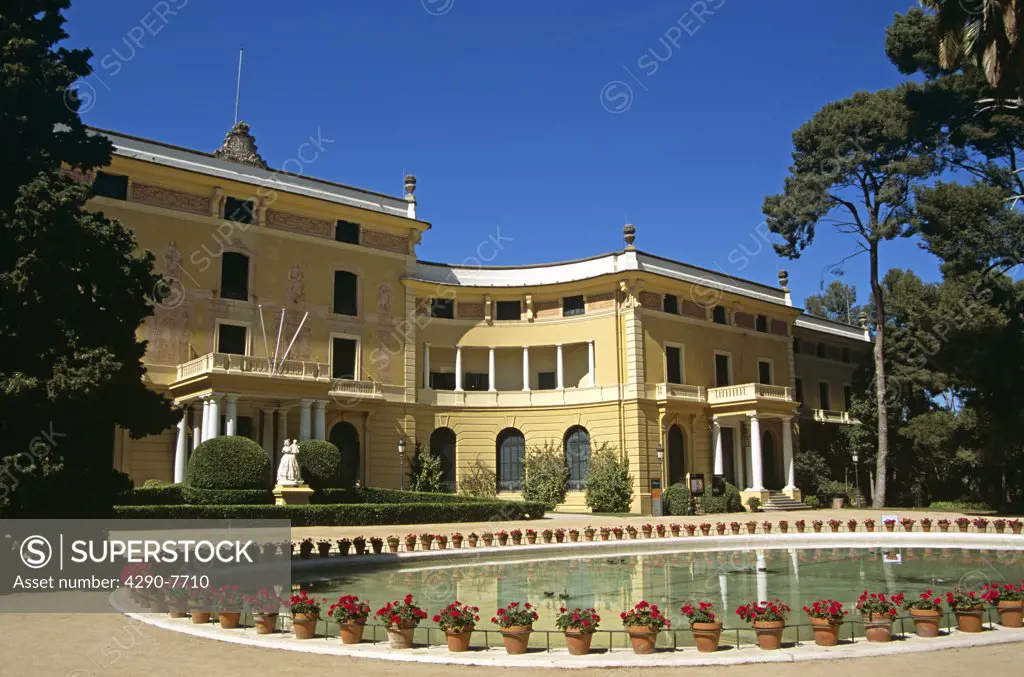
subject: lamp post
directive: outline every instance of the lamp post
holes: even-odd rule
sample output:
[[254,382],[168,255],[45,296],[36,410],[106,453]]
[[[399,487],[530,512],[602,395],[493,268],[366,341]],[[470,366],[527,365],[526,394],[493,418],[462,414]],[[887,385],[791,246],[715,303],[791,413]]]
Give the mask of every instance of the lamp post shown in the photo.
[[397,445],[400,462],[400,489],[404,491],[404,456],[406,445],[406,441],[404,436],[399,437]]

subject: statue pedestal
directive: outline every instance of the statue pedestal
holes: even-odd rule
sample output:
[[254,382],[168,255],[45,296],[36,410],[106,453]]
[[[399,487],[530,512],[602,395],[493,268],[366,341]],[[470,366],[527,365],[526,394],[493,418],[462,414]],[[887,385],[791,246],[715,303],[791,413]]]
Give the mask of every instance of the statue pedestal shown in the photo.
[[272,491],[275,498],[275,505],[305,505],[309,503],[313,490],[306,485],[288,486],[277,484]]

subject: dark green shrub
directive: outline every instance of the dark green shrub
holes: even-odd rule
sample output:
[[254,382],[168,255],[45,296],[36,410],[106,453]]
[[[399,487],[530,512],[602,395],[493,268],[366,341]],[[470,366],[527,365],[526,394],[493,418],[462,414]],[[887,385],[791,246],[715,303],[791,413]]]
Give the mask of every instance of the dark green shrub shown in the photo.
[[561,447],[549,442],[541,447],[532,447],[527,449],[525,459],[525,476],[522,486],[522,496],[528,501],[535,501],[544,505],[550,510],[564,502],[568,491],[569,472]]
[[299,452],[297,459],[303,480],[311,489],[342,488],[350,485],[352,479],[345,477],[348,473],[342,469],[341,456],[339,448],[329,441],[311,439],[303,441],[299,444]]
[[421,442],[416,442],[414,454],[411,460],[411,469],[410,473],[412,489],[419,492],[442,493],[447,491],[444,475],[443,461],[440,456],[424,450]]
[[182,484],[164,484],[160,486],[148,486],[132,489],[117,497],[116,504],[121,505],[174,505],[184,503]]
[[478,459],[458,482],[459,493],[469,497],[480,498],[494,498],[497,494],[497,477],[495,472]]
[[758,512],[761,507],[761,502],[760,498],[756,497],[750,497],[747,501],[747,505],[750,509],[751,512]]
[[813,509],[818,509],[820,506],[820,502],[817,496],[808,496],[803,498],[802,502],[810,508]]
[[272,489],[227,490],[219,490],[199,489],[185,485],[182,489],[183,504],[192,505],[269,505],[275,502]]
[[[663,506],[665,515],[675,516],[694,515],[694,500],[685,481],[681,481],[671,485],[663,494]],[[707,510],[705,502],[705,512]]]
[[357,490],[354,488],[324,488],[315,490],[310,499],[310,503],[321,504],[350,504],[361,503],[362,500]]
[[189,461],[185,485],[202,489],[272,489],[272,473],[271,464],[264,450],[255,441],[239,436],[221,436],[205,441],[193,452]]
[[628,461],[620,456],[616,449],[602,442],[592,453],[586,479],[586,502],[594,512],[609,513],[622,513],[629,512],[633,493],[632,488],[632,479],[629,473]]
[[357,495],[357,502],[372,504],[403,503],[416,503],[420,502],[431,503],[478,503],[481,499],[446,493],[441,494],[369,487],[365,487],[358,490]]
[[745,512],[741,499],[739,490],[732,484],[726,482],[726,488],[723,496],[713,496],[709,493],[702,498],[702,506],[706,514],[731,513]]
[[124,519],[289,519],[293,526],[345,526],[403,524],[421,524],[443,522],[477,522],[498,519],[535,519],[543,517],[545,510],[543,504],[527,502],[478,501],[472,502],[394,504],[320,505],[208,505],[118,506],[114,508],[115,516]]

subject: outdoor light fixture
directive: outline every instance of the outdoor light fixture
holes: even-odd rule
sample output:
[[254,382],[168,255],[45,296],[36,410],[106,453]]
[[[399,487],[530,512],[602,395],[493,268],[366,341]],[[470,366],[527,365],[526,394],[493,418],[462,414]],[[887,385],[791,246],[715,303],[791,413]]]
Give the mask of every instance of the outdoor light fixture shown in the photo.
[[398,452],[400,460],[400,489],[404,491],[404,456],[406,445],[406,441],[403,435],[398,440],[397,447],[398,445]]
[[664,450],[662,445],[658,443],[656,450],[657,457],[659,461],[659,462],[663,460],[664,454]]

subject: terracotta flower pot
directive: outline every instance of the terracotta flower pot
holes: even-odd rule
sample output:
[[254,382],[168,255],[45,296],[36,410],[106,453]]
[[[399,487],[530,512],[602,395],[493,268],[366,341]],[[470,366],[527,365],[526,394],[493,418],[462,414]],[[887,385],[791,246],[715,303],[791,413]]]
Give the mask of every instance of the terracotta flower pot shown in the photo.
[[454,549],[462,549],[463,538],[459,537],[452,537],[452,545]]
[[499,545],[503,546],[507,545],[509,538],[507,535],[500,535],[496,538],[498,538]]
[[1022,533],[1022,528],[1024,528],[1024,525],[1011,525],[1011,529],[1014,535],[1019,535]]
[[922,523],[922,531],[926,533],[932,532],[931,531],[931,524],[926,524]]
[[865,528],[867,532],[874,532],[875,530],[875,525],[873,524],[865,524]]
[[202,624],[209,623],[212,615],[211,612],[193,609],[190,613],[191,622],[195,624]]
[[722,622],[706,623],[695,622],[691,625],[696,647],[699,652],[715,652],[718,650],[722,629]]
[[594,633],[565,632],[566,645],[570,655],[585,655],[590,652],[590,648]]
[[272,634],[276,631],[276,627],[279,613],[256,613],[253,617],[255,627],[258,634]]
[[813,617],[809,619],[813,629],[815,643],[819,646],[834,646],[838,644],[840,627],[840,623],[833,623],[829,619],[815,618]]
[[520,535],[518,536],[511,536],[511,538],[513,545],[517,545],[517,546],[522,544],[522,536]]
[[966,533],[968,530],[968,526],[970,525],[957,525],[958,528],[961,533]]
[[866,639],[870,642],[887,642],[891,641],[893,622],[892,618],[887,614],[872,614],[863,616]]
[[815,533],[820,533],[822,528],[822,525],[816,524],[812,526]]
[[383,547],[383,542],[371,542],[371,547],[374,554],[381,554]]
[[650,626],[628,626],[624,628],[629,635],[630,640],[634,653],[643,655],[654,653],[657,639],[657,632],[651,630]]
[[753,625],[757,638],[758,647],[764,650],[776,650],[781,648],[783,631],[785,627],[785,621],[754,621]]
[[830,528],[833,533],[835,533],[839,532],[839,529],[841,525],[829,525]]
[[999,601],[997,607],[1001,626],[1012,628],[1019,628],[1024,627],[1024,601]]
[[526,653],[530,636],[532,632],[532,625],[526,626],[512,626],[502,629],[502,635],[507,654],[512,655],[517,655]]
[[932,638],[939,636],[939,628],[942,617],[941,611],[916,609],[912,608],[910,611],[915,623],[916,633],[919,637]]
[[781,524],[780,522],[779,527],[781,533],[788,533],[788,524]]
[[352,621],[339,624],[339,635],[343,644],[357,644],[361,642],[365,628],[365,622],[357,622]]
[[390,642],[391,649],[407,649],[412,648],[416,625],[404,624],[398,626],[388,626],[387,632]]
[[959,631],[969,633],[979,633],[983,631],[983,623],[984,611],[980,609],[969,611],[959,611],[955,612]]
[[601,532],[600,537],[602,541],[608,541],[609,539],[610,534],[608,533],[602,533]]
[[570,542],[578,542],[579,538],[579,534],[577,533],[569,533],[569,538]]
[[673,526],[671,527],[670,528],[670,532],[673,538],[674,537],[678,537],[680,534],[680,528],[677,526]]
[[751,524],[747,524],[746,526],[748,534],[755,534],[756,530],[756,525]]
[[461,632],[446,632],[446,641],[449,652],[467,652],[474,629],[472,626]]
[[474,548],[477,547],[478,543],[478,538],[474,537],[469,537],[468,540],[468,544],[470,548]]
[[798,524],[796,526],[798,533],[804,533],[806,527],[807,526]]
[[171,618],[183,618],[187,616],[187,607],[177,603],[168,603],[168,616]]
[[701,525],[700,530],[703,536],[708,536],[710,533],[711,526],[702,526]]
[[486,536],[486,535],[482,537],[482,538],[484,545],[488,547],[492,546],[493,542],[493,536]]
[[319,618],[319,614],[293,614],[293,629],[296,639],[304,640],[311,639],[315,636],[316,625]]
[[221,629],[234,629],[238,627],[241,615],[241,611],[228,610],[230,611],[218,611],[218,619]]
[[388,546],[389,550],[391,553],[395,553],[399,552],[399,545],[401,544],[395,543],[389,543]]
[[590,533],[584,532],[584,537],[585,541],[592,542],[594,539],[594,533]]
[[528,544],[535,544],[537,539],[537,535],[535,534],[528,534],[527,533],[526,538]]
[[651,538],[652,536],[652,532],[653,530],[649,528],[643,528],[642,531],[644,538]]
[[724,535],[726,532],[726,526],[724,525],[716,525],[716,531],[718,535]]

